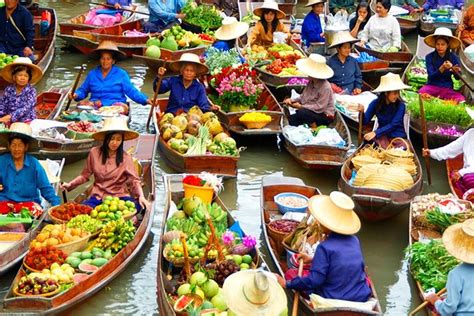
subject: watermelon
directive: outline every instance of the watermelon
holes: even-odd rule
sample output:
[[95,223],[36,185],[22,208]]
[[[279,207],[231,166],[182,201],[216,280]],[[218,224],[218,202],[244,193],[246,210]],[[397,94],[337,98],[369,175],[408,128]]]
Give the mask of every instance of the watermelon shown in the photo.
[[79,266],[79,270],[83,272],[89,273],[93,273],[99,269],[99,268],[93,265],[86,263],[82,262]]
[[190,297],[191,296],[181,295],[175,302],[175,303],[173,307],[176,312],[180,312],[183,311],[194,302],[194,298]]

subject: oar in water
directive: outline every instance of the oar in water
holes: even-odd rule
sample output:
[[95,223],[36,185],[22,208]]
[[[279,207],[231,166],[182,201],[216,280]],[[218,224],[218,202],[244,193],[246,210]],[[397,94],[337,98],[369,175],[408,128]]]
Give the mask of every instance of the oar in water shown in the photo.
[[[120,10],[134,13],[139,14],[146,15],[150,15],[150,13],[144,12],[128,9],[122,7],[119,9],[116,10]],[[115,6],[110,4],[94,2],[90,2],[91,4],[98,5],[106,7],[113,8],[115,9]]]
[[[299,294],[298,290],[297,292],[296,290],[295,293],[293,303],[292,316],[297,316],[298,314]],[[301,277],[302,275],[304,263],[302,256],[298,261],[298,277]],[[302,243],[300,247],[300,253],[302,253],[305,243],[306,245],[306,240],[307,236],[305,236]]]
[[[414,315],[427,306],[430,303],[427,301],[423,301],[425,302],[421,304],[411,312],[410,311],[409,316],[413,316]],[[446,288],[441,289],[436,295],[439,296],[445,293],[446,292]]]
[[[80,78],[83,72],[86,68],[86,65],[84,64],[82,64],[80,68],[79,72],[77,76],[72,89],[71,93],[73,96],[77,88],[78,84],[80,80]],[[72,101],[72,97],[71,99],[69,99],[66,105],[65,110],[66,111],[68,110]]]
[[[153,113],[154,113],[155,106],[159,90],[160,89],[163,76],[159,76],[159,77],[154,94],[153,98],[152,103],[148,117],[146,125],[146,129],[149,134],[149,127]],[[157,133],[159,132],[157,131],[156,131]]]
[[[426,119],[424,109],[423,97],[420,94],[419,96],[420,116],[422,128],[422,132],[423,148],[424,149],[428,150],[427,129]],[[431,178],[430,161],[430,157],[424,157],[425,164],[427,173],[428,183],[430,186],[431,184]]]

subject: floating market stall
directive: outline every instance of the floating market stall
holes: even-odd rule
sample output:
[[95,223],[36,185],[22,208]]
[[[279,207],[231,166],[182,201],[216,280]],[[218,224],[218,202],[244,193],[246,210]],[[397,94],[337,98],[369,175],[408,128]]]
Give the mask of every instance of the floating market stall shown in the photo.
[[413,57],[412,53],[405,42],[403,40],[401,43],[401,50],[397,52],[392,52],[388,51],[386,52],[382,52],[374,50],[355,44],[353,48],[360,52],[365,52],[372,56],[377,58],[381,60],[385,60],[390,62],[390,66],[395,67],[400,67],[403,69],[409,64]]
[[453,32],[456,31],[457,27],[460,22],[461,15],[461,11],[450,7],[445,7],[447,8],[433,9],[429,10],[429,12],[425,12],[422,16],[420,20],[420,30],[425,36],[434,33],[435,29],[441,27],[445,27],[451,29]]

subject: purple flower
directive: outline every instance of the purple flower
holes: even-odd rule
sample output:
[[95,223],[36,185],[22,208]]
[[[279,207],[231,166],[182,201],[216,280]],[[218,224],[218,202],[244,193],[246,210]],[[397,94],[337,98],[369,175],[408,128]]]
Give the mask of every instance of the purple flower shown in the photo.
[[235,238],[233,233],[231,231],[227,230],[226,232],[222,234],[222,239],[223,243],[227,246],[231,246],[233,244],[234,238]]
[[256,245],[257,244],[256,239],[255,237],[249,235],[244,237],[243,236],[242,243],[243,245],[249,249],[253,249]]

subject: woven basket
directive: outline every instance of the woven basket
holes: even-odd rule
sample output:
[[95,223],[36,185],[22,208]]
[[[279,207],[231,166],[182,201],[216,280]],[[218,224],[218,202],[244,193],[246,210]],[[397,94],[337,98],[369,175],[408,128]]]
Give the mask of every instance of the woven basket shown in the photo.
[[[401,158],[413,158],[414,154],[410,151],[410,147],[408,143],[405,139],[401,138],[398,137],[391,140],[390,144],[387,147],[385,151],[385,156],[388,160],[392,159]],[[405,150],[401,150],[396,148],[393,144],[395,141],[399,141],[403,142],[407,149]]]
[[[165,246],[165,249],[163,251],[163,256],[167,261],[171,263],[176,267],[183,267],[184,265],[184,257],[177,258],[171,259],[168,257],[167,252],[168,249]],[[200,259],[189,258],[189,263],[192,265],[196,264]]]
[[273,240],[276,252],[280,255],[280,256],[284,254],[285,250],[283,246],[283,241],[287,236],[291,234],[291,232],[287,233],[285,233],[275,230],[268,224],[266,224],[267,230],[269,237]]
[[372,144],[367,144],[358,152],[357,156],[362,155],[374,157],[379,159],[383,159],[385,155],[384,154],[384,150],[381,148]]
[[25,261],[26,255],[23,259],[23,266],[28,270],[34,272],[41,272],[41,270],[34,269],[27,265]]
[[61,288],[59,285],[58,287],[55,291],[48,293],[35,295],[27,294],[22,294],[18,292],[18,285],[17,285],[13,288],[13,292],[15,296],[26,297],[49,297],[54,296],[59,293],[61,292]]
[[358,170],[363,166],[371,164],[381,164],[382,162],[381,160],[375,157],[364,155],[359,155],[357,156],[352,158],[351,161],[354,166],[355,169]]
[[[70,220],[63,220],[59,218],[54,215],[55,211],[55,209],[62,206],[63,205],[60,205],[52,207],[48,210],[48,214],[52,221],[56,224],[63,224],[68,222]],[[87,213],[83,213],[82,215],[88,215]],[[90,211],[92,211],[92,209],[90,206]]]
[[78,240],[71,242],[63,244],[60,244],[55,246],[56,248],[61,250],[67,254],[68,256],[72,253],[86,248],[89,238],[90,240],[91,234],[88,234],[88,235]]

